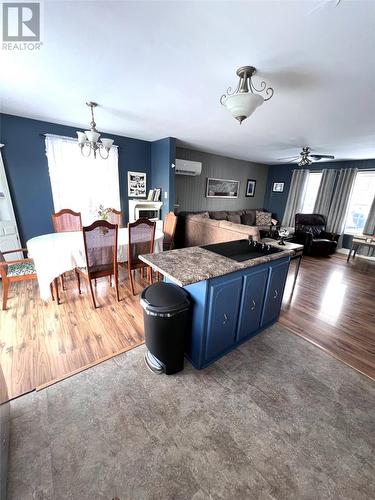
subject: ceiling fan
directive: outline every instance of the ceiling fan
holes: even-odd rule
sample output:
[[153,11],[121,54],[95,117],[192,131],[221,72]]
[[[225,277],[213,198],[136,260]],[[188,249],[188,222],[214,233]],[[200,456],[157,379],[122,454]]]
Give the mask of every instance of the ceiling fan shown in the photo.
[[294,157],[280,158],[282,160],[286,160],[290,159],[291,160],[287,163],[292,163],[298,160],[298,166],[307,166],[314,162],[314,161],[318,161],[322,159],[332,159],[336,158],[332,155],[322,154],[311,154],[311,149],[308,147],[303,147],[302,150],[299,155]]

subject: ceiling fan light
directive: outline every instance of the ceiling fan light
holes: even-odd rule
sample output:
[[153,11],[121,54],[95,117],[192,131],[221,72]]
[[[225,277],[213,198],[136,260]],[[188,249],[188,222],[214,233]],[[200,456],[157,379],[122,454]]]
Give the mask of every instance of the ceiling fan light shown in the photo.
[[246,93],[239,93],[227,96],[227,97],[223,102],[224,106],[227,108],[234,118],[238,120],[240,123],[245,119],[249,117],[264,101],[264,99],[261,95],[252,93],[251,91]]
[[96,143],[98,140],[100,136],[100,133],[93,131],[89,130],[84,132],[88,140],[92,143]]

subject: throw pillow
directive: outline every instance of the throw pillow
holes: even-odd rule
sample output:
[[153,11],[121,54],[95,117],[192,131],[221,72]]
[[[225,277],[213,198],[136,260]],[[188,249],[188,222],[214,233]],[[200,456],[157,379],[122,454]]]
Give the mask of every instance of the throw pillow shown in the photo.
[[228,214],[228,221],[234,223],[241,224],[241,216],[238,214]]
[[203,212],[200,214],[202,218],[204,218],[209,219],[210,217],[209,212],[207,211],[205,212]]
[[246,213],[248,214],[244,214],[241,216],[241,220],[242,224],[250,226],[254,226],[255,224],[255,213]]
[[209,211],[210,218],[216,220],[227,220],[227,211],[211,211],[210,213]]
[[272,214],[268,212],[264,212],[256,210],[256,225],[259,226],[264,226],[271,225],[272,215]]

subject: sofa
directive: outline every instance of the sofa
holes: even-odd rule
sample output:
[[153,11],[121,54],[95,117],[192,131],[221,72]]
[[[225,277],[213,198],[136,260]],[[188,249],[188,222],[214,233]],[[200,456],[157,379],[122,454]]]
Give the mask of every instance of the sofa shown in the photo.
[[[177,248],[186,247],[197,246],[249,238],[250,236],[255,240],[259,240],[261,236],[260,231],[270,231],[271,224],[271,214],[263,210],[247,209],[235,211],[187,212],[180,213],[179,216],[175,239]],[[260,222],[270,222],[267,224],[256,224]]]
[[304,253],[308,255],[323,256],[328,256],[335,253],[340,235],[335,233],[327,232],[326,227],[327,220],[325,216],[321,214],[299,214],[301,213],[295,215],[295,231],[293,239],[293,242],[305,245],[304,246]]

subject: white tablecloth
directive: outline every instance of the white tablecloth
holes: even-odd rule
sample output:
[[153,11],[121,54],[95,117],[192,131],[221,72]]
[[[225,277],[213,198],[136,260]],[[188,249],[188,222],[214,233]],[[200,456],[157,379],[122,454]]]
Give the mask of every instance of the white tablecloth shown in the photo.
[[[30,239],[27,243],[29,257],[33,258],[37,274],[41,299],[46,300],[50,298],[50,283],[62,274],[77,267],[82,267],[86,266],[85,259],[84,245],[82,232],[63,232],[43,235]],[[120,228],[118,232],[118,262],[127,262],[128,232],[127,228]],[[163,250],[163,232],[156,229],[155,238],[154,252],[159,252]]]

